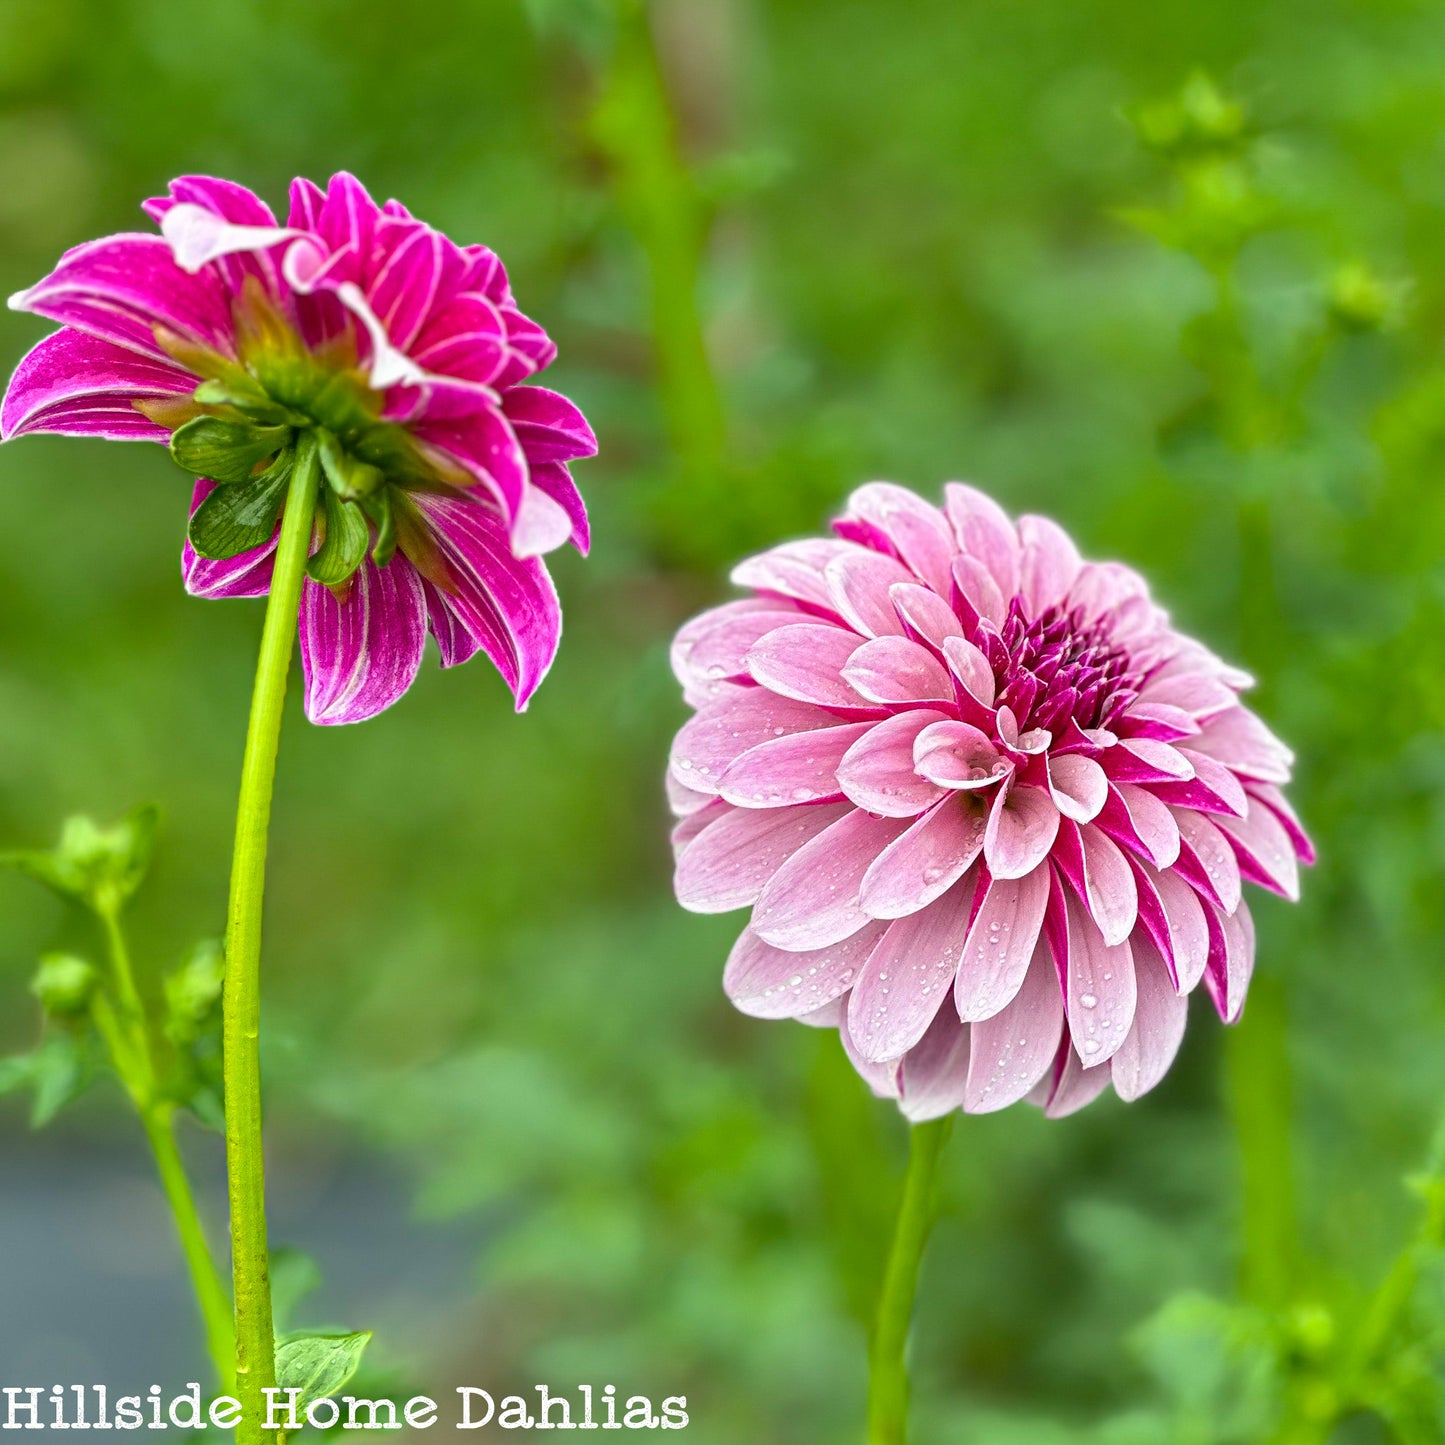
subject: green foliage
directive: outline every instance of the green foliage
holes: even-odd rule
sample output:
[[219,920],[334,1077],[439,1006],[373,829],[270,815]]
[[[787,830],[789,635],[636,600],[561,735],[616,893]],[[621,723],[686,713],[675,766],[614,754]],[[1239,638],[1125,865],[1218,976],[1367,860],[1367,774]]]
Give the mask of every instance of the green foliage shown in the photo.
[[275,1362],[277,1385],[282,1390],[298,1389],[301,1393],[296,1398],[295,1410],[299,1415],[313,1402],[332,1397],[345,1387],[360,1367],[362,1355],[373,1337],[370,1331],[336,1335],[304,1335],[288,1339],[278,1345]]

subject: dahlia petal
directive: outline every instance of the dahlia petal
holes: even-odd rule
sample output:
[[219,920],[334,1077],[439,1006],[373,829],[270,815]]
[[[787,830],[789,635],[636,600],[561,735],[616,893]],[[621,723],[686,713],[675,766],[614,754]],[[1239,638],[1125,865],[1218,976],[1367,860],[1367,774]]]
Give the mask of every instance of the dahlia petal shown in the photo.
[[803,846],[849,811],[842,806],[828,806],[782,810],[730,810],[701,831],[679,859],[675,875],[675,890],[682,907],[697,913],[721,913],[752,905],[779,868]]
[[1215,825],[1230,839],[1239,862],[1242,877],[1261,885],[1292,901],[1299,901],[1299,878],[1297,857],[1287,831],[1274,813],[1259,800],[1251,800],[1246,818],[1218,817]]
[[900,1100],[904,1060],[894,1060],[883,1063],[876,1063],[863,1058],[850,1034],[845,1011],[844,1016],[839,1026],[839,1037],[849,1062],[873,1093],[880,1098]]
[[1010,771],[1009,765],[982,731],[970,724],[951,719],[929,724],[916,738],[913,750],[914,768],[924,778],[942,787],[969,790],[984,789],[996,783]]
[[1181,855],[1174,868],[1195,888],[1221,906],[1226,913],[1233,913],[1241,901],[1241,875],[1238,861],[1226,838],[1212,822],[1192,810],[1173,808],[1172,812],[1179,827],[1181,836]]
[[985,709],[993,709],[996,695],[996,682],[992,666],[982,651],[971,642],[961,637],[945,639],[944,655],[951,671],[968,694]]
[[405,558],[398,556],[384,569],[367,559],[350,580],[344,601],[338,601],[329,589],[307,579],[301,602],[301,653],[305,684],[305,708],[308,719],[317,724],[343,724],[366,720],[392,705],[409,689],[420,667],[426,636],[426,611],[420,576]]
[[1016,996],[1023,983],[1040,936],[1050,892],[1049,870],[1037,869],[1020,879],[991,878],[984,891],[971,924],[959,965],[955,991],[956,1011],[965,1022],[990,1018],[1005,1008]]
[[1201,725],[1216,716],[1237,706],[1239,702],[1234,691],[1218,677],[1193,672],[1168,676],[1155,674],[1148,679],[1140,691],[1140,703],[1173,707],[1184,712]]
[[796,1018],[815,1012],[848,992],[888,927],[880,923],[863,929],[839,943],[811,953],[786,952],[764,942],[750,929],[745,929],[731,951],[724,972],[723,986],[730,1000],[742,1012],[753,1017],[773,1019]]
[[791,952],[821,949],[850,936],[871,922],[858,904],[861,880],[878,854],[902,832],[907,824],[897,819],[876,817],[852,808],[844,816],[802,846],[771,878],[755,905],[752,929],[768,943]]
[[1047,762],[1047,774],[1050,794],[1060,813],[1076,822],[1086,823],[1098,816],[1108,799],[1109,785],[1106,774],[1097,762],[1081,754],[1066,754],[1050,757]]
[[879,854],[863,878],[859,904],[868,915],[877,918],[900,918],[928,907],[960,879],[981,852],[984,826],[984,811],[971,800],[951,794],[910,825],[902,835]]
[[266,202],[247,187],[226,179],[201,175],[187,175],[176,178],[169,185],[170,196],[142,203],[142,209],[157,222],[176,204],[187,203],[203,206],[229,223],[261,227],[275,227],[277,223],[274,213]]
[[1111,1076],[1116,1093],[1127,1102],[1135,1100],[1155,1087],[1163,1078],[1175,1058],[1185,1032],[1188,1004],[1187,997],[1176,994],[1163,958],[1149,940],[1141,936],[1131,942],[1137,989],[1137,1003],[1132,1028],[1111,1061]]
[[238,254],[249,254],[263,251],[298,236],[293,230],[272,225],[233,224],[206,206],[189,202],[177,202],[160,217],[160,230],[178,266],[187,273],[194,274],[210,263]]
[[955,548],[951,528],[941,512],[905,488],[887,482],[873,482],[856,489],[848,499],[848,515],[861,519],[882,534],[900,560],[937,593],[947,593],[950,584],[951,564]]
[[561,462],[594,455],[597,450],[596,437],[581,411],[561,394],[536,385],[513,387],[502,395],[503,409],[530,463]]
[[671,772],[678,780],[696,791],[715,793],[724,770],[740,754],[760,742],[785,735],[835,725],[838,719],[817,708],[755,688],[740,698],[727,700],[700,710],[678,733],[671,751]]
[[966,484],[950,483],[945,486],[945,512],[953,527],[960,549],[971,559],[980,563],[1002,597],[1012,597],[1019,589],[1019,543],[1016,529],[1002,508],[985,494]]
[[752,679],[777,695],[825,707],[857,709],[866,705],[842,674],[860,639],[853,631],[820,623],[797,623],[775,629],[752,646],[746,659]]
[[562,510],[570,521],[570,542],[585,557],[590,549],[590,525],[585,505],[566,465],[558,463],[536,463],[529,466],[530,479],[534,490],[540,490],[553,500]]
[[1117,745],[1106,750],[1100,760],[1112,781],[1148,784],[1188,781],[1194,776],[1193,767],[1180,751],[1169,744],[1146,738],[1120,739]]
[[972,1025],[972,1038],[964,1106],[968,1113],[995,1112],[1026,1097],[1048,1074],[1056,1058],[1063,1029],[1064,1017],[1057,972],[1048,949],[1041,943],[1036,946],[1024,979],[1013,999],[1001,1011]]
[[879,636],[854,650],[842,670],[842,676],[860,696],[870,701],[883,704],[904,704],[920,702],[953,704],[954,691],[949,675],[933,653],[920,644],[902,636]]
[[1065,894],[1065,912],[1067,933],[1066,1010],[1071,1038],[1086,1067],[1091,1069],[1111,1058],[1123,1042],[1132,1024],[1136,1005],[1136,984],[1129,943],[1107,944],[1097,924],[1074,898]]
[[991,810],[984,841],[984,854],[991,872],[997,878],[1011,879],[1023,877],[1038,867],[1048,855],[1058,831],[1060,814],[1045,789],[1030,785],[1016,785],[999,791]]
[[843,796],[837,781],[837,770],[845,752],[871,728],[869,722],[812,730],[766,740],[742,753],[728,765],[718,782],[721,797],[739,807],[768,808],[839,800]]
[[901,622],[914,637],[941,652],[948,638],[961,638],[962,625],[958,617],[938,593],[912,582],[894,584],[889,589],[889,596]]
[[945,790],[917,775],[914,765],[914,742],[927,726],[944,720],[944,714],[926,708],[895,715],[877,723],[847,751],[838,768],[837,779],[844,792],[855,804],[871,813],[912,818],[940,800]]
[[940,1118],[961,1107],[965,1096],[971,1045],[971,1030],[960,1022],[950,1009],[942,1007],[921,1040],[903,1057],[897,1073],[897,1095],[902,1112],[913,1124]]
[[[268,543],[226,559],[208,559],[199,557],[187,537],[183,545],[182,562],[183,583],[188,594],[207,599],[245,598],[264,596],[269,593],[280,526],[279,521],[276,532]],[[194,486],[190,509],[192,516],[216,485],[200,478]]]
[[524,490],[521,502],[512,525],[511,538],[512,548],[516,556],[523,559],[540,557],[566,544],[573,536],[573,520],[564,508],[542,489],[530,484]]
[[1210,908],[1206,909],[1211,933],[1211,958],[1204,976],[1205,986],[1222,1020],[1229,1025],[1238,1022],[1243,1013],[1247,991],[1253,972],[1255,956],[1255,932],[1249,909],[1242,906],[1232,915]]
[[378,224],[378,249],[388,252],[367,289],[367,301],[394,346],[404,351],[410,349],[433,310],[454,296],[465,270],[465,262],[457,246],[425,223],[387,217]]
[[1006,595],[985,562],[975,557],[965,555],[955,560],[953,567],[953,579],[956,596],[964,603],[975,619],[983,619],[998,627],[1003,625],[1007,614]]
[[1253,714],[1242,707],[1236,707],[1210,720],[1191,745],[1198,751],[1214,757],[1241,777],[1261,782],[1278,784],[1288,782],[1294,754]]
[[1252,782],[1246,790],[1252,797],[1262,802],[1273,812],[1287,832],[1299,860],[1307,865],[1313,864],[1316,860],[1315,850],[1297,814],[1276,786],[1266,783]]
[[902,636],[904,629],[888,591],[894,584],[911,581],[911,575],[902,564],[885,555],[860,548],[842,553],[831,560],[823,572],[831,607],[846,624],[864,637]]
[[1086,1067],[1070,1041],[1066,1040],[1060,1049],[1060,1059],[1055,1063],[1056,1078],[1044,1108],[1045,1116],[1051,1119],[1064,1118],[1080,1110],[1095,1099],[1110,1083],[1110,1070]]
[[736,585],[802,602],[810,606],[832,610],[832,602],[824,574],[825,567],[836,557],[854,549],[850,543],[820,539],[809,539],[784,544],[739,563],[732,571],[730,580]]
[[1117,726],[1122,734],[1133,737],[1144,737],[1170,743],[1196,736],[1201,728],[1190,713],[1171,705],[1159,703],[1145,703],[1136,701],[1130,708],[1127,715]]
[[1134,875],[1124,855],[1107,835],[1091,823],[1077,826],[1082,848],[1085,897],[1090,912],[1107,944],[1119,944],[1129,937],[1137,920],[1138,898]]
[[669,770],[664,776],[664,787],[669,806],[675,816],[685,819],[694,818],[703,810],[714,804],[720,811],[725,807],[715,795],[697,792],[680,784]]
[[1178,750],[1189,762],[1194,771],[1194,777],[1187,781],[1157,784],[1152,787],[1153,794],[1167,804],[1184,807],[1216,815],[1243,817],[1248,808],[1248,802],[1242,785],[1230,770],[1209,756],[1182,746]]
[[67,252],[47,278],[10,298],[10,309],[30,311],[157,360],[167,359],[154,338],[157,325],[218,352],[231,355],[233,328],[228,297],[218,277],[206,271],[190,276],[175,263],[168,243],[157,235],[121,234],[92,241]]
[[452,585],[444,591],[428,584],[433,619],[439,607],[449,611],[487,654],[515,696],[518,710],[523,710],[552,664],[561,636],[560,604],[550,576],[541,561],[515,556],[504,524],[494,511],[471,498],[415,493],[411,497],[430,525],[432,539],[451,576]]
[[94,336],[67,328],[47,336],[21,360],[11,379],[0,408],[0,440],[32,432],[82,433],[115,438],[168,440],[169,429],[150,421],[132,406],[134,400],[189,394],[197,379],[166,361],[157,361]]
[[1018,520],[1017,529],[1020,545],[1020,591],[1029,604],[1033,617],[1064,600],[1078,575],[1083,562],[1071,539],[1057,524],[1043,517],[1026,514]]
[[875,1063],[900,1057],[921,1040],[953,984],[967,933],[974,882],[970,877],[955,884],[952,892],[936,904],[890,923],[855,982],[849,999],[848,1030],[861,1057]]
[[750,679],[747,669],[747,655],[752,646],[775,629],[798,622],[801,615],[796,611],[785,611],[766,603],[759,605],[750,603],[745,611],[729,611],[726,606],[702,615],[704,619],[713,619],[705,630],[695,632],[688,638],[690,645],[681,671],[675,663],[674,670],[682,682]]
[[429,319],[411,347],[412,358],[430,374],[448,376],[487,386],[496,386],[509,357],[505,322],[496,305],[485,296],[465,293],[452,299]]
[[1163,870],[1173,866],[1179,855],[1180,841],[1178,826],[1168,807],[1147,788],[1127,783],[1111,783],[1105,806],[1095,821],[1116,840]]
[[[364,266],[371,259],[376,223],[381,212],[362,183],[349,172],[338,172],[330,178],[325,196],[318,210],[314,228],[332,251],[350,250],[358,260],[359,266]],[[362,279],[362,272],[358,270],[357,279]]]
[[1136,861],[1135,869],[1140,921],[1170,968],[1178,992],[1185,995],[1194,989],[1203,975],[1209,956],[1209,931],[1204,905],[1190,884],[1172,870],[1157,872]]

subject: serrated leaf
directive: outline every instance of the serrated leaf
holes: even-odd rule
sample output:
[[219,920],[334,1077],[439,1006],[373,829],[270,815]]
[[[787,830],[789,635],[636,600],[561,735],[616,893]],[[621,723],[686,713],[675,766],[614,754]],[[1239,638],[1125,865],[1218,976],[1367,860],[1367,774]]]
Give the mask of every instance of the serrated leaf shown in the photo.
[[310,558],[307,565],[307,575],[319,584],[330,587],[342,586],[355,572],[365,559],[370,540],[370,529],[366,518],[358,506],[337,496],[332,487],[322,488],[325,534],[321,547]]
[[35,1090],[30,1119],[32,1128],[39,1129],[49,1123],[62,1108],[83,1093],[89,1082],[88,1062],[82,1040],[69,1032],[49,1033],[32,1056],[30,1076]]
[[216,487],[191,517],[189,529],[191,543],[198,555],[211,560],[224,560],[265,544],[274,534],[290,477],[290,460],[284,458],[265,472],[230,485]]
[[340,1335],[312,1335],[296,1337],[281,1344],[276,1351],[276,1374],[278,1388],[300,1390],[296,1408],[299,1413],[314,1401],[331,1397],[346,1385],[359,1367],[364,1350],[372,1338],[372,1331]]
[[[233,421],[207,414],[185,424],[172,434],[170,449],[173,459],[185,470],[220,484],[241,484],[250,480],[258,463],[287,446],[291,437],[290,427],[259,425],[248,420]],[[227,398],[233,394],[232,389],[226,389]]]

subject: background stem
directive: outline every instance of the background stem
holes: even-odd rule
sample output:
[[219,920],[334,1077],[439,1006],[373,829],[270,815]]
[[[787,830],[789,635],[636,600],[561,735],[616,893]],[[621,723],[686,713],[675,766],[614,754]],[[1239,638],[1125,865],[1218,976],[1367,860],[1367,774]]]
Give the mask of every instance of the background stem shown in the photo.
[[954,1125],[952,1116],[911,1127],[909,1161],[892,1245],[887,1263],[870,1351],[869,1445],[905,1445],[909,1389],[905,1355],[923,1252],[934,1221],[937,1163]]
[[317,456],[314,439],[305,434],[300,438],[278,545],[260,650],[242,770],[228,913],[223,1026],[225,1109],[236,1334],[236,1389],[244,1411],[237,1442],[263,1440],[263,1390],[274,1385],[274,1345],[265,1208],[259,1048],[260,1006],[260,955],[267,841],[282,712],[296,632],[300,595],[311,536],[317,478]]

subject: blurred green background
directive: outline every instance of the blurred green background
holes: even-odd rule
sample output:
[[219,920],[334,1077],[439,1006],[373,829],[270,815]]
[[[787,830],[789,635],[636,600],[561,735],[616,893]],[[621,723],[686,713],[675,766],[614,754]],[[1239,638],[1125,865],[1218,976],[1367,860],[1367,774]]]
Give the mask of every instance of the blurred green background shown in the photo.
[[[1297,910],[1256,898],[1261,954],[1252,1009],[1229,1040],[1200,1000],[1177,1069],[1148,1099],[1049,1124],[1029,1108],[960,1123],[947,1160],[946,1208],[926,1267],[915,1352],[920,1442],[1441,1441],[1445,1280],[1435,1227],[1412,1190],[1445,1096],[1445,752],[1445,354],[1445,7],[1409,0],[965,0],[658,0],[649,13],[607,0],[171,4],[164,0],[4,0],[0,5],[0,287],[19,289],[82,238],[145,225],[136,203],[187,170],[232,175],[281,204],[289,177],[348,168],[462,241],[485,240],[506,258],[519,299],[561,346],[551,381],[583,404],[603,452],[577,469],[595,521],[593,558],[556,557],[567,627],[559,663],[524,719],[482,661],[445,677],[432,666],[395,710],[357,729],[309,729],[293,696],[282,749],[265,970],[275,1236],[312,1254],[329,1281],[313,1308],[381,1331],[372,1362],[399,1389],[615,1382],[621,1393],[686,1394],[699,1445],[811,1445],[859,1438],[866,1318],[900,1178],[904,1126],[851,1076],[833,1036],[736,1017],[720,995],[720,965],[739,920],[689,917],[672,903],[660,769],[682,709],[665,658],[674,627],[725,592],[737,556],[823,524],[854,484],[881,475],[932,493],[956,475],[1064,522],[1088,552],[1141,565],[1182,624],[1259,674],[1258,708],[1301,754],[1295,796],[1322,852]],[[261,608],[188,600],[177,577],[188,481],[158,449],[37,437],[0,450],[0,847],[47,842],[66,813],[161,803],[166,832],[132,930],[149,980],[221,925],[234,793]],[[138,1133],[112,1087],[98,1087],[37,1142],[17,1101],[0,1101],[0,1339],[38,1382],[76,1359],[182,1381],[203,1367]],[[43,949],[85,942],[80,923],[23,879],[0,876],[0,1050],[26,1048],[38,1026],[25,985]],[[1378,1361],[1356,1399],[1340,1385],[1374,1288],[1412,1238]],[[14,315],[0,323],[7,369],[45,328]],[[185,1134],[220,1224],[214,1139]],[[165,1286],[152,1308],[134,1278],[143,1255]],[[69,1323],[38,1336],[34,1320],[61,1298]]]

